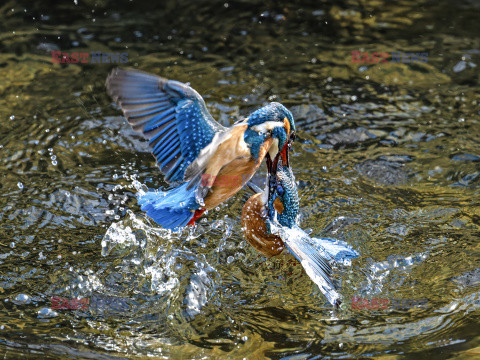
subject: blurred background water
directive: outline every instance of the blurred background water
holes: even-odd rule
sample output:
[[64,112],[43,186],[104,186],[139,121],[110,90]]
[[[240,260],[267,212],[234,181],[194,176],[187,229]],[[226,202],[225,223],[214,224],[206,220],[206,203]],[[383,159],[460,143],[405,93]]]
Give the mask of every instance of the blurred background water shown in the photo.
[[[9,359],[128,359],[153,358],[306,359],[369,358],[381,359],[480,358],[480,244],[480,107],[480,2],[475,0],[449,1],[206,1],[85,0],[55,1],[6,0],[0,6],[0,354]],[[213,116],[227,126],[267,102],[280,101],[294,112],[299,130],[292,160],[301,198],[301,227],[313,235],[345,240],[362,254],[335,275],[345,301],[336,313],[289,254],[266,260],[243,240],[240,229],[240,210],[250,194],[246,189],[204,218],[197,228],[174,234],[156,227],[138,208],[134,195],[139,187],[166,187],[145,142],[129,128],[105,92],[104,81],[115,64],[53,64],[51,52],[127,52],[127,65],[189,83],[203,95]],[[352,63],[352,51],[429,53],[426,63]],[[352,297],[427,301],[424,306],[380,309],[359,309],[352,305]],[[58,309],[52,298],[69,300],[68,309]],[[88,307],[75,309],[74,299],[88,300]]]

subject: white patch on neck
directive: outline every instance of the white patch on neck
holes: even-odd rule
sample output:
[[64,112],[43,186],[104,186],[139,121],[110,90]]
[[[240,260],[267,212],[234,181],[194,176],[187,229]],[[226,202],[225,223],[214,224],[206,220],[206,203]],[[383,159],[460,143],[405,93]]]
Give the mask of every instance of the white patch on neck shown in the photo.
[[274,138],[271,146],[268,151],[269,154],[272,160],[272,162],[278,153],[279,151],[279,145],[278,147],[279,142],[277,138]]
[[267,131],[271,131],[275,128],[284,126],[284,124],[283,122],[275,121],[267,121],[265,122],[251,127],[251,129],[259,133],[259,134],[269,132]]

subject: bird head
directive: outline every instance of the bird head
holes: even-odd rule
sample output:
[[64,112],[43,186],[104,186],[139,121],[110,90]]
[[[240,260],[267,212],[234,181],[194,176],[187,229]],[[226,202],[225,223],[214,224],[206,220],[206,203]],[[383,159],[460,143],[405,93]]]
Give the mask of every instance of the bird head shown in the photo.
[[268,151],[267,158],[267,167],[270,174],[271,170],[271,159],[275,158],[279,152],[284,164],[289,166],[288,153],[290,147],[295,138],[295,125],[292,113],[286,107],[279,103],[275,102],[261,108],[252,113],[247,119],[247,129],[245,132],[245,141],[251,146],[252,156],[258,157],[261,145],[269,138],[274,139]]
[[291,228],[295,225],[297,219],[299,208],[299,201],[298,192],[293,173],[291,167],[282,164],[278,165],[274,164],[273,172],[270,175],[267,184],[267,191],[268,196],[267,205],[267,213],[270,221],[275,221],[275,217],[278,222],[283,226]]

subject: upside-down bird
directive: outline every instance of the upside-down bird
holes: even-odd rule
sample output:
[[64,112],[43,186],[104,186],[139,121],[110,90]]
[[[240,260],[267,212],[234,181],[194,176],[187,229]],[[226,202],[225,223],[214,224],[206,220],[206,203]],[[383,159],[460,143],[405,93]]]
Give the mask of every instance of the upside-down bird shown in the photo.
[[331,278],[332,272],[331,264],[359,256],[348,244],[338,240],[317,238],[312,238],[297,226],[297,222],[299,207],[299,200],[297,187],[291,167],[282,164],[278,165],[276,157],[271,166],[271,172],[264,191],[251,184],[250,186],[256,193],[249,198],[242,209],[241,222],[244,235],[251,245],[268,257],[279,255],[286,247],[301,264],[311,279],[315,282],[331,304],[338,308],[341,302],[341,298]]
[[279,155],[288,164],[288,148],[295,135],[295,124],[291,112],[280,103],[273,102],[257,110],[244,119],[229,127],[224,127],[214,120],[209,112],[203,99],[194,89],[183,83],[136,70],[118,68],[113,70],[107,78],[106,85],[108,93],[120,107],[133,130],[140,133],[149,140],[151,150],[165,179],[173,188],[166,191],[157,190],[144,193],[140,192],[137,198],[141,208],[156,222],[169,230],[193,224],[204,212],[227,200],[241,189],[251,178],[265,157],[272,159]]

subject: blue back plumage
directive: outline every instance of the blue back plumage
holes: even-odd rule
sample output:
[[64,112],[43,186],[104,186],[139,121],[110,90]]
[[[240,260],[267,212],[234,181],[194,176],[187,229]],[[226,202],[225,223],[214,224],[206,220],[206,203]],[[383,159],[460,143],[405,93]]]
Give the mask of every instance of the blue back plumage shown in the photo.
[[167,182],[177,184],[183,181],[186,168],[196,159],[202,149],[211,142],[217,132],[226,129],[217,123],[209,113],[201,96],[192,88],[180,82],[166,79],[136,70],[114,69],[107,80],[107,89],[110,94],[121,106],[125,116],[134,130],[143,134],[149,141],[150,146],[160,168]]

